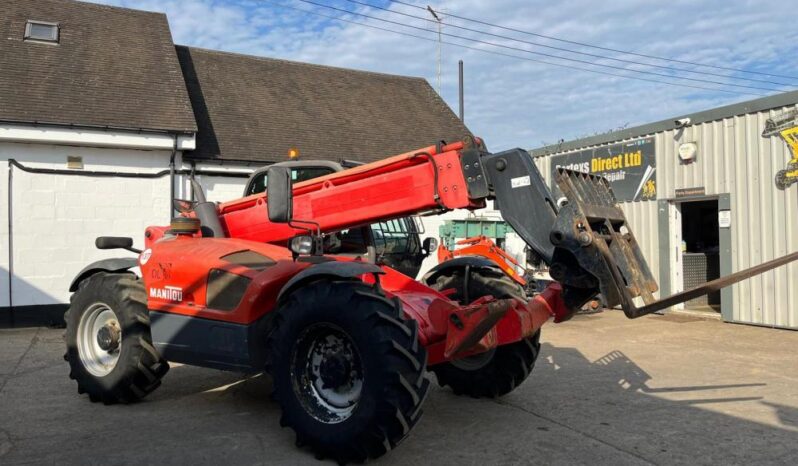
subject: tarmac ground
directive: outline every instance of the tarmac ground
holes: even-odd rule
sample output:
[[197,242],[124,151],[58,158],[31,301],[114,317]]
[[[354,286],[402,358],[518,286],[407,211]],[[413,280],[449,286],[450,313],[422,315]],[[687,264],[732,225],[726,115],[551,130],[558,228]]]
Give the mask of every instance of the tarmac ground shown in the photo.
[[[507,396],[494,400],[462,398],[433,384],[422,421],[402,445],[372,464],[388,465],[641,464],[798,464],[798,332],[737,325],[677,314],[629,320],[615,310],[544,326],[542,354],[529,380]],[[0,464],[187,464],[198,465],[281,464],[320,464],[309,452],[295,447],[293,432],[279,427],[279,407],[269,399],[271,381],[268,376],[248,376],[187,366],[173,366],[160,388],[141,403],[113,406],[90,403],[86,395],[78,395],[63,358],[62,329],[30,328],[0,330]]]

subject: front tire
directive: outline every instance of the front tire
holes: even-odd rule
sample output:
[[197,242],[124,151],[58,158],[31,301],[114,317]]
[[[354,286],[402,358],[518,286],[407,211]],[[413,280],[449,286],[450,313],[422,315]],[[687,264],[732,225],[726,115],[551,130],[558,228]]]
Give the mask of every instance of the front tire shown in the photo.
[[326,280],[309,284],[293,292],[279,308],[267,343],[274,388],[273,395],[282,408],[281,425],[295,430],[298,446],[309,446],[319,458],[331,458],[341,463],[353,461],[360,462],[383,455],[402,441],[423,414],[421,408],[429,387],[429,381],[425,376],[427,351],[418,343],[417,322],[403,318],[400,305],[387,299],[374,288],[360,282]]
[[79,394],[87,393],[92,402],[101,401],[106,404],[128,403],[140,400],[160,386],[161,379],[169,369],[168,363],[160,356],[152,345],[149,319],[144,288],[135,275],[124,273],[110,273],[100,272],[84,280],[71,298],[70,308],[65,315],[66,327],[65,339],[67,348],[64,358],[70,365],[70,378],[76,380]]
[[[497,347],[489,351],[449,362],[438,364],[431,367],[441,387],[449,386],[456,395],[466,395],[476,398],[493,398],[507,394],[516,388],[529,376],[533,369],[540,350],[540,330],[532,336],[517,342]],[[527,299],[523,288],[497,267],[460,267],[426,277],[427,285],[437,290],[455,289],[454,293],[450,296],[461,304],[466,304],[484,296],[492,296],[498,299],[511,298]]]

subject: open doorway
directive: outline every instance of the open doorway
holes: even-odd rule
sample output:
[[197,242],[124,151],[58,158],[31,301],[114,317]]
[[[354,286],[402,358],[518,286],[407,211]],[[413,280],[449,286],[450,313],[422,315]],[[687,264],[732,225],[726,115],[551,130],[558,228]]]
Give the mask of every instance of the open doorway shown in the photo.
[[[681,219],[681,244],[683,289],[687,290],[720,277],[720,240],[718,218],[718,199],[708,200],[684,201],[680,203]],[[720,312],[721,298],[720,291],[688,301],[685,305],[686,309],[714,312]]]

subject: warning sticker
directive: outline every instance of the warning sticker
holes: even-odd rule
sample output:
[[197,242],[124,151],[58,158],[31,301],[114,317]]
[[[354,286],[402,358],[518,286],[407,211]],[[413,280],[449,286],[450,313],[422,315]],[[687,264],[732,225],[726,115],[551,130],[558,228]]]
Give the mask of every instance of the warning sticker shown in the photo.
[[528,175],[526,176],[519,177],[513,178],[511,180],[511,184],[512,188],[516,188],[525,186],[529,186],[531,183],[530,176]]

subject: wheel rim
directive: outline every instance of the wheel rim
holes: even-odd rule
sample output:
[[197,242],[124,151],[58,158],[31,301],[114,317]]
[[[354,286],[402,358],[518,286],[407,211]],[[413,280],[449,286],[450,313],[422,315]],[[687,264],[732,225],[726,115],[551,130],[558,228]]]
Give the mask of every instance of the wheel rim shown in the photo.
[[122,347],[122,334],[118,319],[115,313],[106,303],[95,303],[86,310],[81,317],[77,332],[77,346],[80,360],[84,368],[91,374],[98,377],[103,377],[110,373],[116,366]]
[[361,358],[353,341],[345,331],[331,324],[316,324],[302,331],[293,350],[291,373],[294,391],[306,412],[319,421],[329,424],[337,424],[349,418],[356,409],[362,391],[364,378]]
[[451,364],[456,367],[463,370],[471,371],[480,369],[488,364],[492,359],[496,349],[493,348],[485,352],[459,359],[452,360]]

